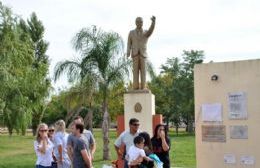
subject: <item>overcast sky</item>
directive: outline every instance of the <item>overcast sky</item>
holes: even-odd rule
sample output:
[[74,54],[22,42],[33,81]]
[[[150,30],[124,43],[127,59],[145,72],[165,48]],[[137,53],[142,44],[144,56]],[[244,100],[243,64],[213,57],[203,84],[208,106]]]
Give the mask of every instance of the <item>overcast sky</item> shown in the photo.
[[[147,29],[151,22],[150,17],[154,14],[157,18],[155,30],[148,43],[148,52],[149,58],[159,73],[161,64],[165,63],[167,58],[174,57],[180,57],[183,50],[205,50],[205,62],[213,61],[217,62],[239,60],[260,58],[260,0],[160,0],[78,0],[2,0],[3,4],[12,8],[14,12],[24,18],[28,18],[32,12],[36,12],[37,16],[43,23],[45,27],[45,38],[50,44],[47,53],[51,59],[50,76],[53,77],[53,69],[57,62],[77,56],[71,46],[71,39],[81,28],[96,25],[107,31],[111,30],[119,33],[123,38],[125,42],[129,31],[135,28],[135,18],[140,15],[144,20],[144,28]],[[54,84],[55,88],[67,86],[66,78],[61,78],[61,80]]]

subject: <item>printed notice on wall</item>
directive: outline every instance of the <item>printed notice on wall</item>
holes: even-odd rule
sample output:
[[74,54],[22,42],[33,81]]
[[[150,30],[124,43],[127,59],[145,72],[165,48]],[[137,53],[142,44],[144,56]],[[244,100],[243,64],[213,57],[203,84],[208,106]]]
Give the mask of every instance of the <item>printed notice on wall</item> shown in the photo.
[[216,103],[214,104],[203,104],[202,107],[202,121],[214,121],[212,122],[216,121],[218,122],[222,121],[222,107],[220,103]]
[[236,163],[236,159],[234,154],[225,154],[224,157],[224,163],[227,164],[235,164]]
[[254,156],[248,156],[244,155],[242,156],[241,157],[241,164],[246,165],[254,165],[255,161],[255,160]]
[[232,93],[229,93],[228,96],[229,113],[229,118],[232,119],[247,119],[247,105],[246,96],[245,92],[236,92]]

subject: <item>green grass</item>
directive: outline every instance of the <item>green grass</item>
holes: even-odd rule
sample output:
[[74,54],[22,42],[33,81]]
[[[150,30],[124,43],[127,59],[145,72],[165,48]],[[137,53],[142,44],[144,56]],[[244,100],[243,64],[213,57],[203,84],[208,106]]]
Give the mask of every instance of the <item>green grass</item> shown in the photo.
[[[33,144],[34,138],[30,135],[24,136],[14,135],[10,137],[7,135],[0,135],[0,168],[33,168],[35,163],[36,157],[33,148]],[[171,161],[171,166],[175,167],[194,168],[196,164],[195,155],[195,140],[194,135],[190,135],[182,132],[177,136],[172,132],[170,133],[171,141],[171,151],[170,155]],[[102,138],[102,134],[100,130],[95,130],[94,133],[97,143],[97,150],[95,154],[94,163],[94,167],[98,168],[102,168],[102,164],[110,164],[110,161],[102,161],[102,151],[103,147]],[[114,150],[113,144],[116,138],[116,134],[115,131],[110,131],[110,142],[111,156],[112,160],[116,160],[116,154]]]

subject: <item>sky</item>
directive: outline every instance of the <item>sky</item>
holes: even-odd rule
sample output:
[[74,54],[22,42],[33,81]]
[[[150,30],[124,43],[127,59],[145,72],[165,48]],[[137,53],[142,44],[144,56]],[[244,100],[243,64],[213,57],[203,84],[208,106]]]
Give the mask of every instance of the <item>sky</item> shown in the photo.
[[[160,66],[166,62],[167,58],[177,57],[181,57],[183,50],[203,50],[205,53],[205,62],[219,62],[260,58],[260,0],[164,0],[160,1],[156,0],[2,0],[3,4],[12,8],[13,12],[24,18],[28,18],[32,12],[36,12],[39,19],[43,22],[45,29],[45,40],[50,43],[47,55],[49,55],[51,63],[49,73],[50,77],[53,77],[54,68],[57,62],[72,58],[78,56],[72,48],[71,39],[81,28],[95,25],[106,31],[113,31],[119,33],[124,40],[126,50],[126,42],[129,31],[135,28],[135,18],[139,16],[143,17],[144,23],[144,29],[148,29],[151,23],[150,19],[152,15],[156,16],[156,26],[153,34],[148,41],[148,57],[153,64],[157,73],[160,73]],[[67,78],[63,77],[53,85],[55,89],[68,87]]]

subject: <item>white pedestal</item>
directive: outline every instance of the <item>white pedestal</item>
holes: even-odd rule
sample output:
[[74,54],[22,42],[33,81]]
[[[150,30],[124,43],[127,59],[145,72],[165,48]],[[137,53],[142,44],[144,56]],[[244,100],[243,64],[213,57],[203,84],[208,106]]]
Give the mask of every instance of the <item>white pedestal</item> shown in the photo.
[[[155,97],[152,93],[148,92],[139,92],[135,91],[137,92],[131,92],[124,94],[124,117],[125,129],[129,129],[129,120],[132,118],[136,118],[139,120],[140,124],[140,130],[148,132],[152,137],[153,133],[153,115],[155,115]],[[141,106],[141,110],[140,112],[136,112],[136,111],[140,110],[140,104]],[[141,103],[138,105],[136,104]]]

